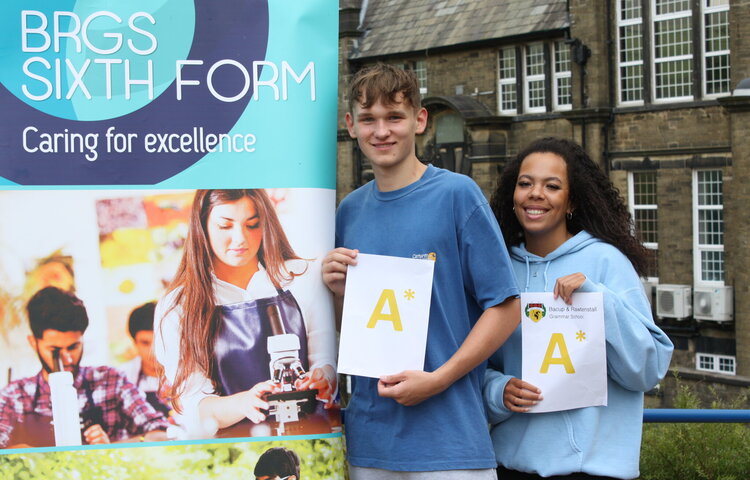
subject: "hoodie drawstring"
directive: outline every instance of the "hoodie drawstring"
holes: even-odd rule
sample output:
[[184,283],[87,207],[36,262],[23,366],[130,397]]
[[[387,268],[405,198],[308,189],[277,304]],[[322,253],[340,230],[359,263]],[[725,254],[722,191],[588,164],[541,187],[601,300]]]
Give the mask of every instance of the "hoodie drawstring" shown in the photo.
[[524,291],[528,292],[529,288],[530,278],[530,268],[529,257],[525,255],[526,269],[526,283]]
[[[531,275],[530,272],[530,263],[529,256],[524,256],[525,261],[526,265],[526,284],[524,289],[525,293],[529,291],[530,279]],[[544,291],[546,292],[548,288],[547,284],[548,282],[548,270],[550,266],[552,259],[546,262],[545,270],[543,274],[544,282]]]

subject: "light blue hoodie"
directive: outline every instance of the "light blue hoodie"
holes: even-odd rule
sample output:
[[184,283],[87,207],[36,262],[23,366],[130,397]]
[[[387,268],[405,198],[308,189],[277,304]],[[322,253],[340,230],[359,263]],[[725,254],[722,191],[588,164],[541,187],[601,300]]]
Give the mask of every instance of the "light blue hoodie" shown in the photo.
[[628,259],[617,248],[582,231],[545,257],[540,257],[527,251],[523,245],[511,248],[511,258],[520,290],[529,292],[552,291],[558,277],[578,272],[584,273],[586,279],[579,292],[603,292],[608,380],[608,405],[604,407],[590,407],[551,413],[513,413],[503,406],[503,390],[511,377],[521,377],[521,326],[492,357],[485,377],[483,393],[491,425],[491,434],[498,463],[509,469],[537,474],[542,476],[565,475],[576,472],[627,479],[639,476],[639,457],[642,431],[643,393],[654,387],[667,372],[673,348],[671,341],[653,322],[650,306],[639,278]]

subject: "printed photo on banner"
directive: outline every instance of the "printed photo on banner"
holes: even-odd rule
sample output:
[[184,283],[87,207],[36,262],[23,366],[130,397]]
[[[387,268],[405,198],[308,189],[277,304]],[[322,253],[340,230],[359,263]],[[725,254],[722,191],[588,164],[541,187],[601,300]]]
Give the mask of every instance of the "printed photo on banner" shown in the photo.
[[227,443],[169,445],[160,444],[145,448],[125,448],[85,452],[77,451],[33,452],[22,454],[6,454],[1,457],[0,472],[17,475],[3,478],[77,478],[92,479],[113,478],[113,472],[121,473],[126,470],[131,474],[121,478],[164,479],[193,479],[228,478],[245,480],[285,478],[289,480],[344,480],[345,461],[342,437],[332,438],[300,439],[268,439]]
[[543,392],[543,400],[529,409],[532,414],[607,404],[607,370],[605,334],[602,293],[573,293],[571,305],[566,304],[561,297],[555,300],[552,292],[523,292],[521,296],[522,356],[522,379],[538,387]]
[[[131,0],[124,2],[37,0],[0,1],[0,209],[0,477],[23,478],[105,478],[115,470],[121,478],[177,478],[210,475],[238,478],[251,475],[264,449],[283,446],[300,456],[300,474],[266,469],[262,477],[344,478],[332,301],[320,278],[319,264],[334,242],[338,21],[336,1],[310,0],[293,4],[266,0]],[[122,448],[121,442],[140,442],[149,448]]]
[[0,358],[0,448],[20,448],[95,444],[111,442],[261,437],[335,433],[341,431],[335,365],[335,335],[331,299],[320,278],[320,261],[330,245],[333,229],[331,210],[335,193],[326,189],[235,189],[231,190],[64,190],[0,191],[0,341],[4,354]]
[[341,373],[378,378],[384,375],[397,373],[407,370],[423,370],[428,329],[433,276],[435,261],[431,259],[416,259],[359,253],[357,257],[357,265],[348,267],[346,282],[346,294],[343,307],[338,369]]

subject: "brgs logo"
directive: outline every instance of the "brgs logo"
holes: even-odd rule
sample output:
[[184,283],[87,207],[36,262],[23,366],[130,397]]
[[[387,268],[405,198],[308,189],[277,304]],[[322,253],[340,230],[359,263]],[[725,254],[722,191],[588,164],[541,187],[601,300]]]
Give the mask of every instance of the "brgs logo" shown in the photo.
[[546,307],[541,303],[528,303],[525,308],[525,315],[534,322],[536,323],[546,316]]
[[437,256],[436,252],[428,252],[430,253],[418,254],[414,254],[413,253],[412,258],[417,259],[425,259],[433,261],[437,261]]

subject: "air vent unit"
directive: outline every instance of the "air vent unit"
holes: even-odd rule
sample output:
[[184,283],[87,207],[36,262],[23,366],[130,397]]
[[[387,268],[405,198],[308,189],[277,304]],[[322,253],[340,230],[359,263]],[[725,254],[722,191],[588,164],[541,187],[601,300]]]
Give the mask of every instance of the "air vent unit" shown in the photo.
[[689,285],[661,284],[656,287],[656,313],[658,317],[664,318],[685,319],[691,316],[692,305],[691,296],[691,289]]
[[733,321],[733,289],[729,286],[722,286],[720,287],[696,287],[694,290],[693,300],[694,318],[698,320],[706,320],[720,322]]

